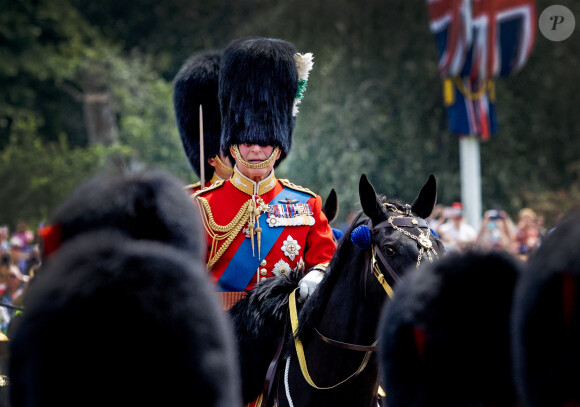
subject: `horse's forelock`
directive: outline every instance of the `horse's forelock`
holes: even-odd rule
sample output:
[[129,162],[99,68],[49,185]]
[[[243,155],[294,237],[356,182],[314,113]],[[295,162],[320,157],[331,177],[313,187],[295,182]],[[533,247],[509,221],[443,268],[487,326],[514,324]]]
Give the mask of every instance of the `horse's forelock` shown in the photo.
[[399,214],[397,211],[405,212],[405,204],[400,201],[396,200],[389,200],[383,195],[377,195],[377,199],[381,201],[383,205],[383,212],[381,215],[380,219],[374,219],[375,224],[377,224],[388,219],[389,216]]

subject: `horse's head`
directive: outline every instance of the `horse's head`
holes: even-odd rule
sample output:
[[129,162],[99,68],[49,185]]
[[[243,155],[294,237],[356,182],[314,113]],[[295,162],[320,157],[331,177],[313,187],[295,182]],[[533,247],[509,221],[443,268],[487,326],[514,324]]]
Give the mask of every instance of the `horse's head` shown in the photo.
[[403,273],[412,266],[418,267],[422,261],[432,261],[445,251],[442,244],[429,226],[425,219],[431,214],[436,201],[436,178],[431,174],[411,205],[388,201],[377,194],[374,188],[363,173],[359,185],[359,194],[363,213],[369,218],[351,229],[350,239],[359,249],[367,252],[370,257],[370,268],[381,284],[375,284],[365,283],[365,287],[382,287],[388,295],[392,296],[392,287]]
[[[326,308],[331,304],[333,312],[324,314],[329,320],[325,329],[334,324],[345,325],[345,316],[354,313],[354,320],[360,315],[377,319],[385,301],[399,277],[410,267],[425,261],[432,261],[444,252],[442,244],[430,229],[424,218],[429,216],[435,204],[436,198],[436,182],[433,176],[425,183],[412,205],[405,205],[394,202],[389,202],[377,195],[373,186],[364,174],[360,178],[359,191],[362,211],[341,240],[329,267],[325,278],[309,300],[305,303],[300,324],[306,336],[319,321]],[[374,327],[369,323],[367,329],[374,335]],[[378,312],[365,313],[369,308]]]

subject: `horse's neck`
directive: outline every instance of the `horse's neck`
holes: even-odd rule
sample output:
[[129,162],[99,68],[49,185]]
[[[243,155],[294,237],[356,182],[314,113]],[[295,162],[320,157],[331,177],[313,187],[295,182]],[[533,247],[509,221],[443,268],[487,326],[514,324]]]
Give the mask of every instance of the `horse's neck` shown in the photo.
[[[378,323],[379,310],[373,309],[365,296],[364,280],[360,276],[369,271],[365,269],[365,258],[351,258],[348,263],[344,265],[342,269],[332,271],[341,273],[341,277],[331,292],[319,325],[319,330],[326,336],[334,335],[333,339],[346,342],[364,345],[369,345],[374,342]],[[375,283],[373,275],[369,273],[367,285]]]
[[[326,342],[313,333],[313,337],[303,342],[309,373],[316,384],[323,387],[332,386],[332,390],[316,390],[305,381],[296,360],[293,372],[289,380],[294,392],[294,404],[306,407],[325,405],[346,405],[356,407],[375,407],[378,382],[378,364],[376,355],[369,353],[371,359],[367,359],[367,352],[342,348]],[[316,322],[316,329],[323,335],[332,340],[357,345],[371,345],[375,340],[375,334],[378,318],[368,307],[360,277],[364,267],[364,258],[351,258],[338,270],[333,268],[330,273],[338,273],[332,287],[325,286],[324,295],[326,302]]]

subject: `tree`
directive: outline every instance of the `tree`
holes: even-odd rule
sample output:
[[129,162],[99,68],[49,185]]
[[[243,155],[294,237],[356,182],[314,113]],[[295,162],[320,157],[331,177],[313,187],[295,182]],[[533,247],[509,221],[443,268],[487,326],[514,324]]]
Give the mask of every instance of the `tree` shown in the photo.
[[[368,0],[360,2],[337,0],[269,2],[262,0],[228,0],[159,2],[147,0],[120,3],[112,0],[0,0],[3,12],[0,18],[0,150],[5,147],[16,129],[29,129],[45,142],[58,142],[64,133],[70,147],[87,146],[91,129],[82,107],[93,94],[103,109],[98,110],[112,142],[148,164],[162,166],[188,181],[191,173],[180,145],[172,112],[171,80],[185,59],[200,49],[224,47],[231,39],[254,34],[291,40],[301,52],[314,52],[315,63],[298,117],[291,154],[278,170],[280,176],[286,176],[325,196],[332,187],[338,191],[342,220],[358,200],[358,179],[364,171],[380,193],[408,202],[430,172],[437,176],[440,202],[448,204],[460,197],[458,139],[449,133],[436,63],[436,46],[428,27],[426,3]],[[560,43],[549,42],[538,33],[536,47],[525,69],[513,78],[503,78],[497,82],[498,134],[481,146],[483,201],[484,209],[498,204],[511,213],[535,200],[556,200],[555,196],[572,196],[578,182],[578,156],[580,140],[575,133],[580,124],[574,109],[580,104],[580,43],[572,37]],[[580,14],[580,0],[561,1],[576,15]],[[546,0],[538,0],[538,13],[551,4]],[[562,190],[564,195],[548,193]]]
[[2,184],[0,191],[0,224],[7,224],[14,228],[18,220],[24,220],[32,225],[38,225],[46,220],[59,203],[81,182],[103,167],[107,155],[111,153],[101,146],[97,146],[89,148],[71,147],[64,136],[56,142],[45,142],[36,137],[32,121],[26,126],[19,121],[12,140],[0,153],[0,177]]
[[13,128],[20,126],[19,122],[35,122],[38,129],[47,139],[56,141],[61,133],[71,127],[79,127],[75,120],[80,117],[78,110],[68,108],[71,98],[59,87],[73,76],[79,59],[92,35],[90,28],[79,13],[68,5],[68,0],[42,0],[38,1],[26,0],[1,0],[0,7],[0,58],[3,62],[0,66],[0,148],[8,143]]

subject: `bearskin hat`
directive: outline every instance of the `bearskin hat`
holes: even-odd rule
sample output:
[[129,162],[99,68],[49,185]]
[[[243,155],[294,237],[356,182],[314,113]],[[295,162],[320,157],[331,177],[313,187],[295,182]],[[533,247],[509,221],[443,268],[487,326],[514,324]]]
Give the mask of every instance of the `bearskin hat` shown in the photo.
[[470,406],[481,405],[516,406],[516,392],[511,373],[510,342],[510,315],[513,294],[520,267],[516,260],[505,252],[459,253],[449,255],[437,262],[428,264],[424,268],[407,273],[397,285],[392,301],[388,302],[382,315],[379,331],[380,342],[380,356],[383,370],[382,379],[385,385],[386,399],[388,407],[411,406]]
[[79,236],[54,254],[45,274],[35,277],[36,283],[29,288],[24,300],[25,309],[11,335],[9,370],[12,407],[128,406],[132,405],[144,407],[200,405],[214,407],[241,406],[238,372],[231,324],[222,311],[203,266],[183,251],[158,242],[131,240],[117,232],[99,231]]
[[225,152],[229,152],[229,147],[239,144],[254,144],[279,147],[281,151],[281,158],[277,163],[281,162],[290,151],[295,120],[293,113],[293,106],[298,90],[298,73],[294,56],[297,52],[294,45],[283,40],[254,37],[235,40],[224,51],[219,82],[219,99],[222,117],[221,149]]
[[44,247],[43,254],[47,255],[75,236],[91,231],[109,228],[116,230],[134,239],[159,241],[187,251],[201,258],[205,250],[201,236],[202,229],[198,214],[187,193],[184,189],[184,183],[169,173],[161,170],[123,170],[118,172],[106,171],[98,174],[75,189],[57,208],[49,220],[49,225],[39,231],[42,238]]
[[185,61],[176,76],[173,83],[174,91],[173,101],[177,124],[184,150],[195,173],[200,176],[200,137],[199,105],[203,106],[204,160],[205,175],[209,179],[214,172],[214,168],[206,160],[219,154],[220,146],[221,119],[218,98],[218,83],[222,51],[212,50],[196,54]]
[[580,361],[580,211],[576,210],[569,213],[545,239],[535,253],[528,259],[526,272],[522,276],[517,286],[513,314],[514,332],[513,336],[514,370],[518,389],[524,406],[571,406],[580,404],[580,372],[578,368]]

